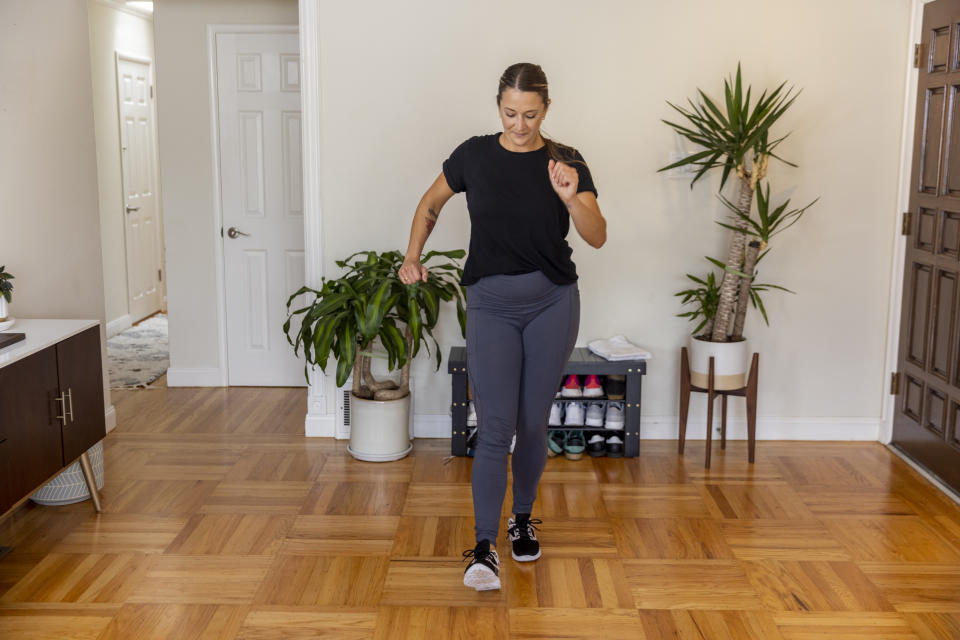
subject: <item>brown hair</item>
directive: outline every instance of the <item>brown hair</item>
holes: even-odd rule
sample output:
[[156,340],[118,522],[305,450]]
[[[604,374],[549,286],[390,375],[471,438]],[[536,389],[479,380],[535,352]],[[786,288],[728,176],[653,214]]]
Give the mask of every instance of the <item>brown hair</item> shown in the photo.
[[[532,63],[523,62],[511,65],[504,71],[500,78],[497,96],[497,104],[499,108],[503,92],[507,89],[514,89],[526,92],[535,92],[540,96],[546,109],[549,102],[548,82],[544,72],[540,66]],[[585,164],[575,158],[575,152],[573,148],[548,138],[541,132],[549,157],[558,162]]]

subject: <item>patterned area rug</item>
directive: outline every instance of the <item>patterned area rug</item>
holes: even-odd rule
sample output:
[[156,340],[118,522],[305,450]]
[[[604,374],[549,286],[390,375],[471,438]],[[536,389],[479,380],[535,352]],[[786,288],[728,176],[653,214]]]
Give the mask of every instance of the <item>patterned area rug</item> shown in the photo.
[[167,317],[161,313],[143,321],[139,324],[123,331],[108,340],[107,345],[111,388],[150,388],[150,384],[164,374],[169,366],[168,327]]

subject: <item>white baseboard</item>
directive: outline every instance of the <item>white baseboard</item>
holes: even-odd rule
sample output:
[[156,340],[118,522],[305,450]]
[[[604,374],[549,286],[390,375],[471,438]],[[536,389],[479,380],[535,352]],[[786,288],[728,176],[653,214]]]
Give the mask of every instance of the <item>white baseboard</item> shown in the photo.
[[109,339],[122,331],[132,326],[132,321],[130,315],[128,314],[107,322],[106,327],[105,326],[106,337]]
[[322,415],[308,415],[305,420],[305,437],[335,437],[335,426],[336,422],[334,414]]
[[114,406],[110,405],[105,412],[105,422],[106,432],[108,433],[115,429],[117,424],[116,411]]
[[414,438],[450,438],[452,434],[452,422],[451,417],[447,415],[425,414],[416,414],[414,417]]
[[167,387],[215,387],[226,386],[226,381],[225,376],[220,368],[169,368],[167,371]]

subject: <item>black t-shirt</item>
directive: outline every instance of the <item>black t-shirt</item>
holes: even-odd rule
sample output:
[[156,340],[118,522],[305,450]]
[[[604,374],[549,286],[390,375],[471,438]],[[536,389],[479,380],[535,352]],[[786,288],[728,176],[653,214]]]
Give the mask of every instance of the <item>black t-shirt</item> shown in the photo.
[[[577,280],[576,268],[571,258],[572,249],[565,240],[570,224],[569,213],[551,185],[548,170],[549,155],[545,147],[529,152],[511,152],[500,144],[498,133],[472,137],[457,147],[443,164],[442,170],[448,184],[455,193],[465,191],[471,224],[469,250],[460,285],[467,286],[488,275],[529,273],[538,270],[555,284],[570,284]],[[571,164],[579,173],[578,192],[591,191],[597,195],[590,172],[578,151],[571,150]]]

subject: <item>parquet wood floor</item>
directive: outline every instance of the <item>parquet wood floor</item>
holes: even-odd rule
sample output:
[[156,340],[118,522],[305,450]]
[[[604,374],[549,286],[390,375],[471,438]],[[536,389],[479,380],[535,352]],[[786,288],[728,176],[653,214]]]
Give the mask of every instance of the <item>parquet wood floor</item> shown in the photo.
[[113,391],[119,426],[105,441],[106,475],[102,515],[94,514],[88,502],[56,509],[29,504],[0,521],[0,544],[15,547],[0,563],[0,638],[256,640],[273,639],[557,638],[742,640],[960,639],[960,509],[878,443],[759,443],[757,464],[747,465],[744,443],[732,442],[725,453],[715,449],[712,470],[702,468],[703,442],[688,442],[686,457],[677,456],[674,441],[642,441],[639,459],[549,460],[533,515],[542,518],[543,557],[535,563],[515,564],[503,540],[503,590],[479,593],[462,586],[462,551],[472,546],[471,459],[446,459],[450,441],[417,441],[412,456],[394,463],[374,464],[352,460],[341,441],[302,438],[305,392],[297,389],[170,389],[160,386],[147,391]]

